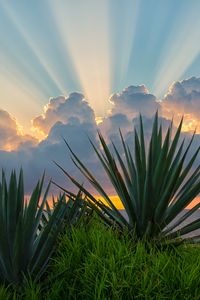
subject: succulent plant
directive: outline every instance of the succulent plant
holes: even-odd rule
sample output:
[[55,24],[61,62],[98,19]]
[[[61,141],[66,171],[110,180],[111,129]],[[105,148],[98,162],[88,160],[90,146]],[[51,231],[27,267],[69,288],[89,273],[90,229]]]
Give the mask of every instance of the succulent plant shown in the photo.
[[32,193],[29,200],[25,198],[24,191],[23,176],[23,172],[21,169],[18,181],[14,170],[11,174],[9,183],[8,185],[4,171],[2,171],[2,178],[0,184],[0,280],[4,282],[20,284],[23,280],[24,276],[28,276],[33,275],[35,280],[37,280],[41,277],[45,270],[48,262],[54,250],[56,239],[62,227],[62,223],[66,213],[66,205],[63,201],[59,201],[45,225],[43,222],[42,218],[44,211],[44,207],[47,202],[47,198],[50,185],[49,183],[43,197],[41,199],[42,187],[43,189],[44,175],[42,178],[37,184]]
[[[115,144],[113,143],[113,152],[109,149],[104,138],[99,131],[98,134],[102,151],[90,140],[91,144],[109,179],[123,205],[127,215],[127,218],[118,210],[103,187],[78,157],[70,147],[66,140],[64,140],[72,155],[72,160],[80,171],[96,190],[104,198],[104,203],[92,195],[88,189],[87,189],[74,178],[61,166],[57,164],[67,177],[86,195],[88,200],[96,211],[104,220],[107,224],[116,226],[121,230],[128,229],[129,232],[135,232],[137,238],[151,240],[163,239],[171,241],[176,241],[181,237],[192,232],[200,227],[200,218],[186,225],[183,222],[200,208],[199,202],[191,209],[185,212],[184,210],[200,192],[200,164],[193,170],[193,164],[199,154],[200,146],[199,146],[188,162],[186,159],[195,135],[195,132],[187,146],[185,140],[180,141],[183,118],[181,121],[172,138],[173,120],[169,126],[164,138],[162,124],[159,125],[158,116],[157,112],[154,119],[150,141],[148,145],[145,145],[145,141],[142,116],[138,119],[140,123],[139,130],[135,128],[134,133],[134,149],[131,149],[125,141],[120,130],[120,135],[124,157],[120,153]],[[200,237],[196,236],[186,240],[192,242],[198,242]],[[183,215],[179,217],[181,211]]]

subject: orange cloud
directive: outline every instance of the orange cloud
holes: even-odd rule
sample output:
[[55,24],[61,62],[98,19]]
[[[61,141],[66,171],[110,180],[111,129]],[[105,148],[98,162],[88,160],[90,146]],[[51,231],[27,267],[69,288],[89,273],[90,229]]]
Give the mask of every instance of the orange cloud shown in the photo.
[[11,152],[10,151],[18,150],[20,147],[31,146],[36,145],[37,141],[36,139],[29,135],[24,135],[23,133],[23,129],[11,115],[7,112],[3,110],[0,110],[0,150]]
[[177,126],[180,121],[181,117],[184,116],[183,131],[187,132],[191,132],[196,129],[196,133],[200,133],[200,114],[199,116],[200,108],[200,78],[193,77],[182,81],[178,81],[172,84],[169,88],[168,92],[161,103],[162,107],[162,115],[170,120],[173,116],[175,126]]
[[68,97],[62,96],[55,98],[50,98],[49,103],[45,105],[43,114],[38,116],[32,120],[33,128],[40,134],[47,135],[52,127],[58,122],[62,122],[63,124],[67,124],[70,120],[77,119],[81,123],[85,122],[89,122],[91,123],[95,122],[95,117],[94,112],[84,97],[85,96],[80,93],[75,92],[68,95]]

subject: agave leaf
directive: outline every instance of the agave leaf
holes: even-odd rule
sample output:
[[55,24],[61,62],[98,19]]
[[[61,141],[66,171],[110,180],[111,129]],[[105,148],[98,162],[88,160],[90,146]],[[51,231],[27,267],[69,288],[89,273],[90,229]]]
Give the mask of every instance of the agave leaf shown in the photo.
[[[156,157],[157,163],[154,163],[155,167],[153,178],[153,184],[154,188],[156,185],[156,190],[158,193],[159,195],[160,186],[162,185],[163,179],[166,173],[165,172],[166,167],[167,163],[167,156],[169,149],[170,144],[171,126],[170,126],[167,131],[167,132],[162,149],[160,150],[160,154],[158,154],[157,159]],[[156,147],[156,143],[155,146],[153,147]],[[156,151],[155,149],[154,151]],[[157,194],[156,196],[158,196]]]
[[170,232],[180,225],[182,223],[198,210],[200,207],[200,203],[197,203],[194,207],[190,209],[181,217],[172,225],[170,226],[165,230],[163,232],[164,235]]
[[[152,180],[152,147],[150,143],[150,148],[149,150],[147,167],[145,180],[144,187],[142,202],[142,224],[146,225],[147,226],[148,221],[153,219],[155,202],[151,199],[152,195],[152,189],[153,185]],[[145,229],[145,234],[147,234],[146,231]]]
[[62,223],[62,221],[65,215],[66,211],[66,207],[62,201],[59,201],[47,225],[42,232],[42,233],[36,241],[34,245],[33,253],[33,257],[29,268],[30,268],[33,272],[45,262],[46,262],[47,255],[49,259],[51,255],[55,245],[55,241],[61,229]]
[[[98,191],[105,199],[108,204],[108,205],[112,206],[113,209],[115,209],[112,202],[106,193],[98,182],[92,174],[82,163],[76,155],[72,150],[66,141],[64,138],[64,140],[74,159],[72,159],[78,168],[83,174],[90,182],[94,187],[98,189]],[[90,141],[92,146],[94,149],[100,160],[109,175],[109,170],[107,167],[105,160],[103,159],[93,143]],[[64,173],[66,175],[69,177],[64,169],[55,162],[55,163]]]
[[191,188],[186,191],[183,196],[178,198],[177,200],[170,209],[170,214],[167,219],[167,222],[169,222],[180,212],[190,204],[193,199],[197,196],[198,196],[200,189],[200,179],[198,182],[194,184]]
[[140,153],[141,161],[143,165],[143,171],[145,175],[146,172],[146,156],[145,143],[144,132],[142,118],[140,113],[139,119],[140,123],[140,145],[141,143]]
[[135,160],[136,174],[136,178],[135,178],[137,185],[137,195],[138,199],[141,199],[142,195],[142,191],[144,184],[144,180],[145,180],[143,172],[143,168],[140,156],[140,145],[138,135],[136,130],[136,128],[134,132],[135,142]]
[[[126,223],[128,222],[123,218],[114,205],[107,194],[96,180],[92,175],[86,168],[84,165],[84,169],[79,169],[88,171],[88,175],[87,177],[90,182],[97,190],[102,196],[106,201],[119,216],[120,217],[121,217],[123,222]],[[55,163],[70,180],[80,189],[84,192],[84,194],[96,204],[97,204],[97,200],[80,184],[72,177],[71,177],[67,171],[63,169],[60,165],[55,162]],[[64,192],[66,190],[61,187]],[[74,154],[74,156],[76,160],[76,156]],[[76,161],[79,162],[79,159]],[[85,174],[84,172],[83,174]]]
[[[188,189],[188,187],[189,187],[195,184],[198,179],[200,175],[200,166],[197,167],[195,171],[194,171],[190,177],[188,176],[189,170],[192,168],[190,167],[188,168],[188,166],[184,169],[188,169],[188,173],[186,174],[188,175],[182,174],[181,173],[181,177],[183,177],[182,183],[183,183],[186,176],[187,176],[189,177],[187,181],[183,184],[181,184],[181,188],[180,189],[176,195],[176,198],[181,197],[183,196]],[[189,165],[191,163],[187,164]]]
[[140,212],[140,210],[138,198],[138,192],[137,183],[136,185],[137,179],[136,181],[137,176],[135,164],[132,157],[129,147],[127,146],[126,145],[121,132],[119,129],[121,140],[123,147],[125,155],[128,168],[128,172],[129,172],[132,189],[132,193],[131,193],[135,200],[135,204],[136,210],[138,213],[138,218],[140,218],[139,210]]
[[[173,173],[177,167],[178,164],[180,163],[182,151],[183,151],[184,143],[185,141],[183,140],[171,164],[172,165],[168,165],[168,171],[163,179],[163,182],[160,191],[160,196],[161,194],[162,196],[166,189],[166,186],[171,178],[173,174]],[[178,188],[178,186],[179,178],[177,178],[177,183],[174,187],[173,190],[175,192],[171,194],[173,195],[177,192]]]
[[[156,211],[155,218],[157,222],[161,222],[165,214],[165,212],[169,204],[169,203],[180,186],[183,182],[185,178],[192,166],[194,161],[196,158],[198,154],[199,150],[196,151],[189,163],[180,176],[180,174],[182,170],[184,161],[192,143],[194,136],[195,135],[193,135],[189,144],[181,159],[181,154],[184,143],[184,141],[183,141],[173,162],[171,167],[169,168],[169,172],[167,178],[164,182],[165,189],[163,190],[162,194],[163,194],[159,202],[159,204]],[[169,164],[171,163],[178,141],[180,134],[183,119],[182,119],[176,133],[168,156],[170,156],[168,163]],[[158,220],[158,215],[160,218],[160,220]],[[163,214],[160,213],[163,211]]]
[[184,226],[180,229],[176,230],[176,231],[169,234],[168,233],[168,237],[172,239],[173,238],[183,235],[193,232],[195,230],[200,228],[200,218],[198,218],[198,219],[192,222],[187,225]]
[[135,190],[130,179],[130,177],[127,169],[122,159],[121,158],[119,153],[115,145],[114,146],[114,142],[113,144],[112,142],[114,150],[116,154],[120,165],[123,172],[124,177],[129,194],[130,198],[132,202],[133,208],[134,206],[134,211],[136,211],[136,205],[137,207],[136,200],[136,195]]
[[163,219],[165,211],[166,207],[167,208],[170,201],[172,197],[173,189],[176,184],[182,169],[183,163],[183,161],[181,161],[176,167],[173,171],[169,180],[167,184],[166,185],[165,190],[162,196],[159,201],[159,203],[156,209],[155,214],[155,219],[158,223],[159,222]]
[[153,126],[151,138],[151,142],[149,143],[151,143],[152,151],[152,166],[154,170],[156,163],[157,165],[157,157],[159,154],[161,150],[162,149],[157,146],[159,146],[158,139],[159,141],[158,136],[159,138],[158,129],[158,110],[155,115],[154,121],[153,122]]
[[[114,160],[108,148],[106,146],[106,157],[108,161],[112,160],[112,165],[111,167],[107,167],[103,160],[99,155],[100,160],[106,171],[108,176],[110,179],[114,187],[124,206],[128,213],[130,222],[133,223],[136,216],[134,215],[134,211],[129,203],[131,202],[126,200],[130,197],[125,182],[118,169],[117,165]],[[91,175],[91,176],[93,180],[91,180],[86,175],[86,177],[90,182],[96,189],[104,198],[112,208],[112,201],[111,204],[108,200],[108,194],[105,198],[106,193],[103,189],[98,183],[96,179],[93,178],[95,177]],[[77,158],[77,156],[75,156],[76,161],[73,160],[74,163],[84,175],[84,173],[80,167],[76,164]],[[101,137],[102,142],[105,144],[103,137]],[[83,165],[84,171],[86,169]],[[96,153],[98,152],[96,148]]]

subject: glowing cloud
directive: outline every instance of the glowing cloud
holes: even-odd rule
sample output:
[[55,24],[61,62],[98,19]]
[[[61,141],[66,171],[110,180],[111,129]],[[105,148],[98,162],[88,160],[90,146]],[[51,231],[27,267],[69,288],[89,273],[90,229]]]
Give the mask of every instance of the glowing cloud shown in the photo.
[[72,93],[67,97],[62,96],[55,98],[51,98],[48,103],[44,108],[44,113],[41,115],[33,119],[33,127],[40,130],[45,134],[47,134],[53,125],[58,122],[63,122],[61,123],[66,124],[70,121],[72,123],[74,119],[76,123],[77,121],[81,123],[87,122],[88,123],[95,123],[95,119],[94,112],[87,102],[84,97],[81,93]]
[[[30,133],[31,119],[40,111],[40,102],[43,96],[26,80],[20,80],[22,78],[19,73],[13,70],[13,74],[6,72],[7,73],[2,72],[0,75],[1,88],[0,91],[0,99],[2,104],[4,99],[7,101],[4,104],[4,108],[19,119],[22,125],[26,129],[26,133]],[[14,100],[15,105],[12,104]]]
[[162,112],[165,117],[171,118],[173,114],[175,125],[177,125],[180,120],[180,118],[184,115],[183,131],[193,131],[197,128],[197,133],[200,133],[200,118],[199,114],[200,110],[200,78],[193,77],[182,81],[175,82],[169,89],[168,92],[162,102]]
[[0,110],[0,150],[8,151],[9,152],[14,150],[18,150],[21,148],[25,148],[35,146],[37,142],[37,140],[32,137],[27,135],[23,135],[21,131],[21,127],[20,126],[14,118],[7,112],[3,110]]

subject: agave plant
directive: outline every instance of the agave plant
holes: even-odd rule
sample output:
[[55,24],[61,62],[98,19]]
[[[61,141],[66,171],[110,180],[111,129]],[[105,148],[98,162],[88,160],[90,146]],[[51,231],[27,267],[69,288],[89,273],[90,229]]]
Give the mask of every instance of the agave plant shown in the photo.
[[[86,196],[97,212],[104,220],[107,224],[111,225],[115,224],[120,230],[128,229],[130,232],[134,231],[138,239],[159,240],[163,238],[173,242],[182,237],[181,241],[187,238],[183,235],[189,234],[200,227],[200,218],[186,225],[183,222],[200,208],[200,203],[198,203],[191,209],[186,211],[184,210],[200,192],[200,165],[193,171],[193,164],[199,154],[200,146],[189,160],[186,159],[195,135],[195,132],[187,146],[184,140],[180,141],[183,118],[172,138],[173,120],[170,124],[166,134],[163,138],[163,130],[158,121],[158,113],[156,113],[154,120],[150,141],[148,145],[145,145],[145,141],[142,117],[139,118],[139,130],[135,128],[134,133],[134,149],[131,149],[125,141],[120,130],[120,137],[123,148],[124,156],[122,156],[113,142],[113,152],[109,149],[104,138],[99,131],[98,134],[102,150],[98,149],[90,139],[90,142],[110,181],[120,199],[123,204],[127,217],[118,210],[104,189],[95,177],[81,161],[72,150],[65,139],[65,142],[69,149],[72,155],[72,160],[81,172],[103,198],[107,205],[97,199],[62,167],[57,164],[64,173]],[[190,241],[197,242],[200,240],[200,236],[194,236]],[[180,213],[183,213],[180,218]]]
[[[60,202],[62,202],[66,204],[66,212],[64,217],[63,228],[66,231],[66,227],[69,232],[71,228],[71,227],[79,224],[79,220],[80,220],[82,216],[89,216],[93,211],[92,209],[83,197],[82,192],[80,191],[76,194],[67,192],[61,195],[61,193],[56,201],[53,195],[52,200],[52,209],[49,205],[47,201],[44,209],[42,218],[41,227],[48,223],[49,220],[54,212],[55,209]],[[51,182],[54,184],[58,187],[61,187],[53,181]]]
[[50,182],[47,188],[42,199],[41,198],[42,189],[44,180],[44,175],[42,178],[37,184],[29,200],[25,199],[24,194],[23,173],[21,169],[18,181],[17,181],[16,173],[13,171],[10,177],[10,181],[8,186],[6,179],[5,174],[2,170],[2,177],[0,185],[0,280],[10,283],[19,283],[23,281],[24,276],[34,275],[35,280],[39,279],[44,272],[54,249],[57,236],[61,229],[63,220],[66,214],[66,206],[63,201],[59,201],[45,225],[41,226],[44,207],[47,202],[47,198]]

